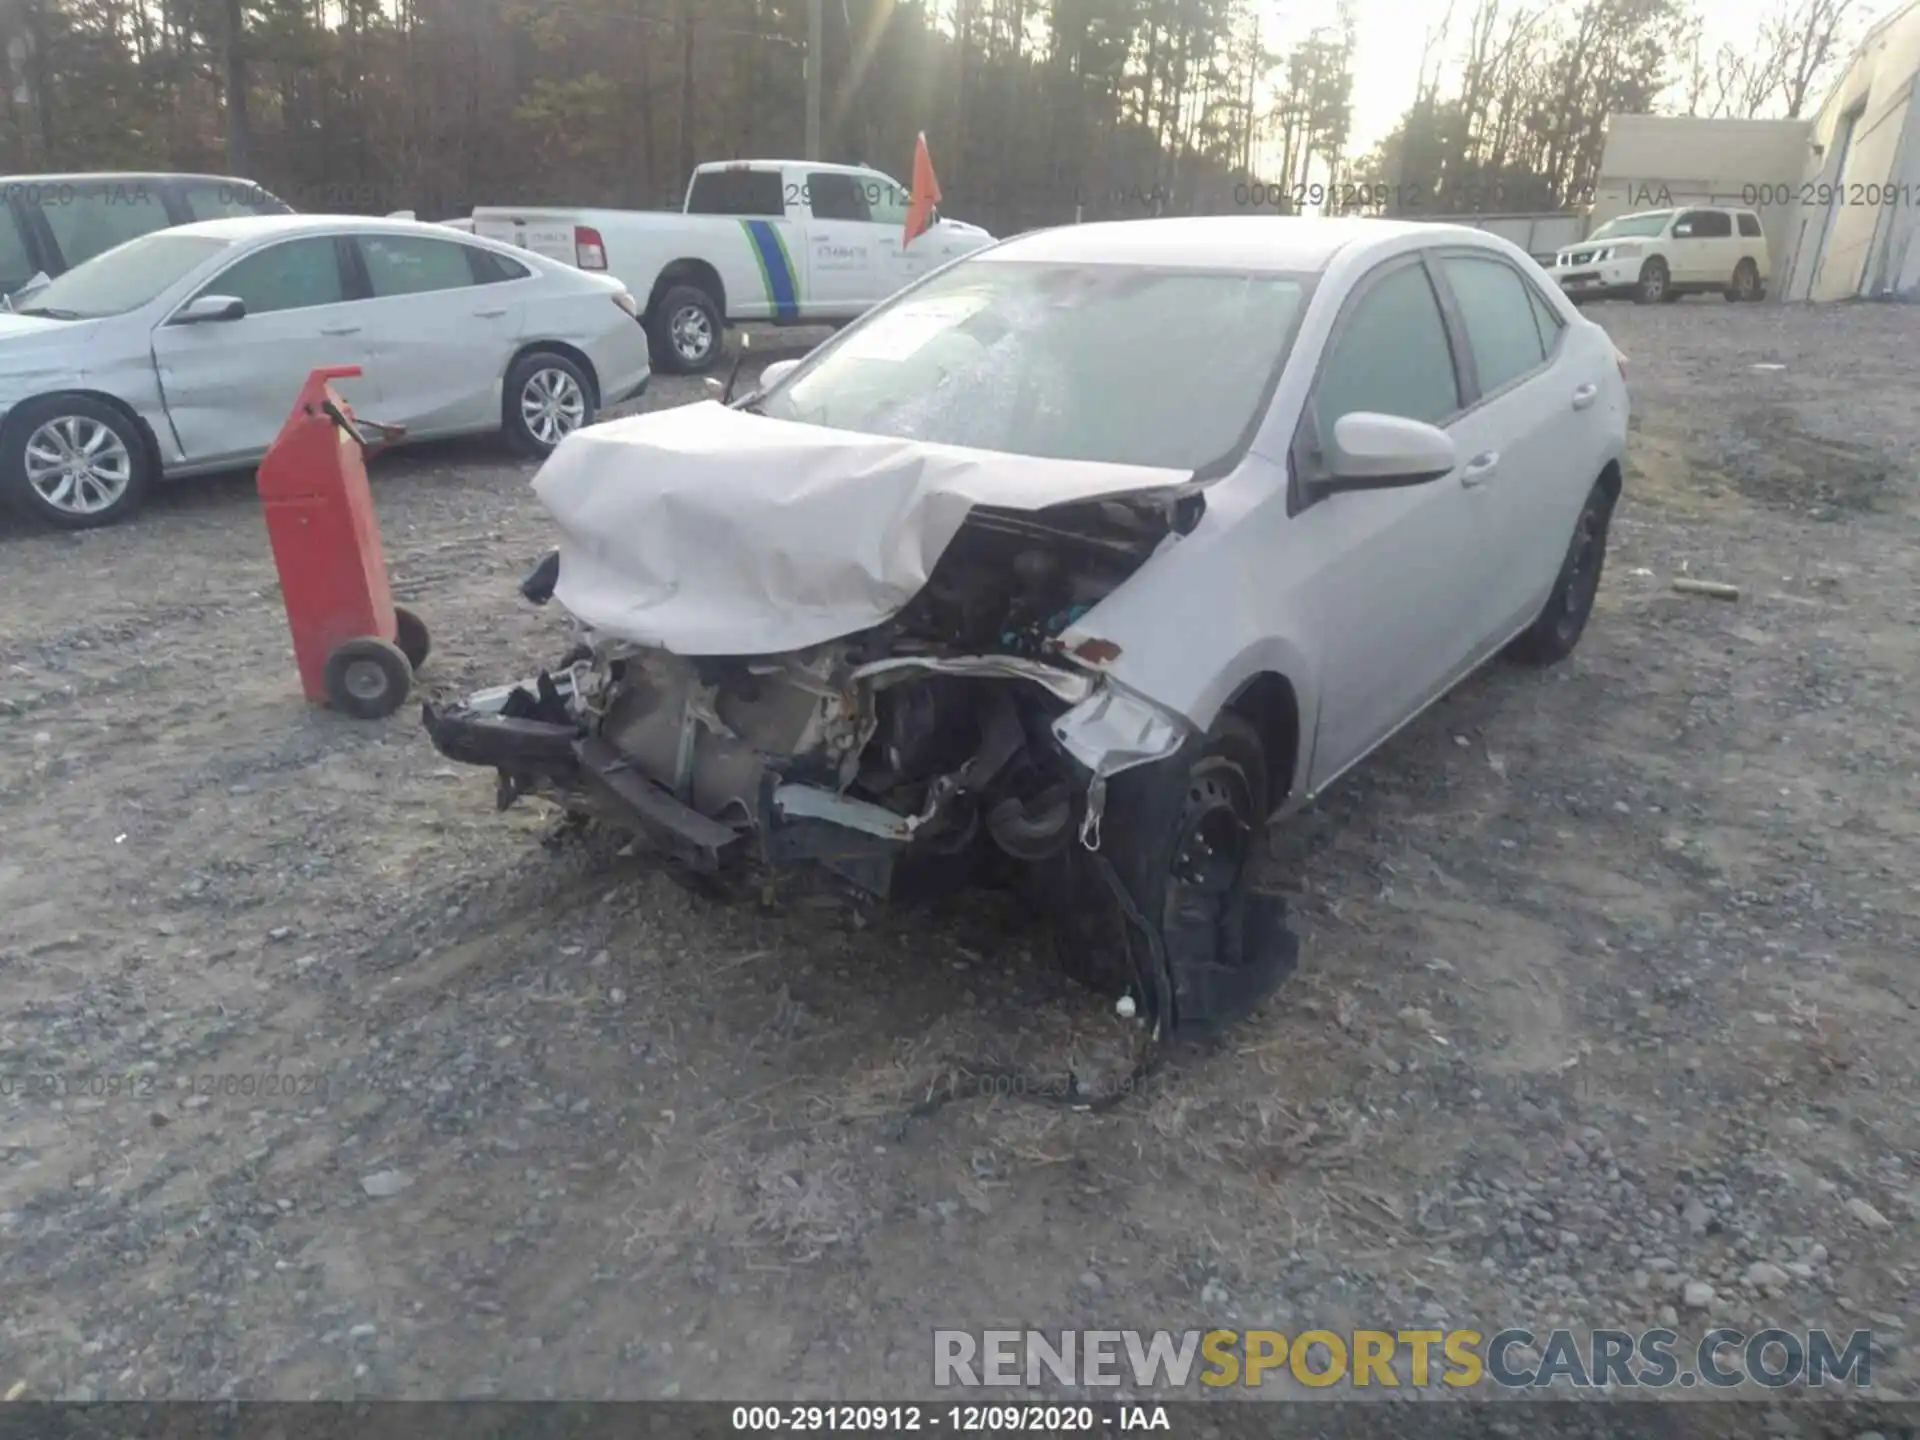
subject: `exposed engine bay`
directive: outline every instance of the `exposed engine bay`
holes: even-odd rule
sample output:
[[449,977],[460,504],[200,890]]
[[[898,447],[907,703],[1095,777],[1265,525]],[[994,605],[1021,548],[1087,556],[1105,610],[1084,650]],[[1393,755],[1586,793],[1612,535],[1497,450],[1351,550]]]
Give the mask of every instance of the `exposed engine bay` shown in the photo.
[[[558,666],[423,715],[435,745],[449,758],[496,769],[501,808],[534,794],[583,815],[642,832],[695,870],[816,863],[871,897],[888,897],[903,862],[991,853],[1026,864],[1079,919],[1102,911],[1109,962],[1108,988],[1123,990],[1157,1027],[1228,1019],[1290,967],[1294,949],[1276,910],[1248,926],[1242,868],[1266,797],[1243,796],[1219,851],[1234,857],[1210,882],[1241,909],[1202,917],[1201,971],[1237,972],[1233,981],[1176,973],[1182,957],[1167,953],[1179,899],[1137,879],[1151,847],[1118,868],[1102,852],[1112,781],[1190,750],[1199,738],[1184,719],[1123,688],[1064,650],[1059,635],[1197,520],[1204,502],[1194,494],[1096,500],[1023,512],[980,506],[969,511],[917,594],[885,623],[804,650],[761,656],[685,656],[589,630]],[[521,587],[536,604],[549,600],[561,575],[557,551]],[[1222,950],[1263,947],[1264,965]],[[1175,845],[1182,862],[1214,845]]]

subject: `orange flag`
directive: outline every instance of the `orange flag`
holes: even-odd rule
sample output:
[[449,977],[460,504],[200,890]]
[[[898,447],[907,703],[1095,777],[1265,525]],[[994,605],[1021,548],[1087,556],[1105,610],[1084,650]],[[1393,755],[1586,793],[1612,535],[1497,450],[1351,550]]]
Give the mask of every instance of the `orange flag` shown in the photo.
[[915,155],[910,203],[904,229],[903,250],[929,228],[933,209],[943,197],[933,168],[924,133],[918,135]]

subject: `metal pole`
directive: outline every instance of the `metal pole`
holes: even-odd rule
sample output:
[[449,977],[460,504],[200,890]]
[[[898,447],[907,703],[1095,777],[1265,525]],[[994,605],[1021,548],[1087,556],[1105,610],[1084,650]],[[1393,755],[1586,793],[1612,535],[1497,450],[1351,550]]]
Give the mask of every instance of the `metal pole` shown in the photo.
[[810,161],[820,161],[821,129],[821,97],[823,50],[823,14],[824,0],[808,0],[808,46],[806,62],[806,127],[805,158]]

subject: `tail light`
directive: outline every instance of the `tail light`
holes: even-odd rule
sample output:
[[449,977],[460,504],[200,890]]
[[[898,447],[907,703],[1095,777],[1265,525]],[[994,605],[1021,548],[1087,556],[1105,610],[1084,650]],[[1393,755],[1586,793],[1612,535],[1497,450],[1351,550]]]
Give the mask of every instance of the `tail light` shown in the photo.
[[640,310],[636,300],[629,292],[623,290],[612,297],[614,303],[632,318],[640,319]]
[[1623,383],[1627,380],[1627,372],[1628,356],[1616,349],[1616,360],[1619,373]]
[[604,271],[608,268],[603,239],[596,229],[584,226],[575,226],[576,266],[583,270]]

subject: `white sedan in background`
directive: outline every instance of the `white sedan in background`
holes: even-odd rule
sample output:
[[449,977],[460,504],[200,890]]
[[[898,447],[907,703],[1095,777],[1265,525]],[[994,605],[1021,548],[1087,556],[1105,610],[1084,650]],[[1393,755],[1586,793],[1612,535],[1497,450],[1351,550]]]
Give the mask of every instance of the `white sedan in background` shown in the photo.
[[238,218],[185,225],[137,238],[78,266],[34,294],[18,312],[0,314],[0,496],[42,520],[72,530],[116,522],[137,507],[154,480],[243,467],[257,462],[276,437],[307,374],[320,366],[359,365],[364,377],[336,384],[361,417],[403,427],[406,441],[501,430],[524,453],[540,457],[606,407],[638,395],[650,378],[648,347],[637,304],[619,282],[435,225],[401,220],[288,215]]

